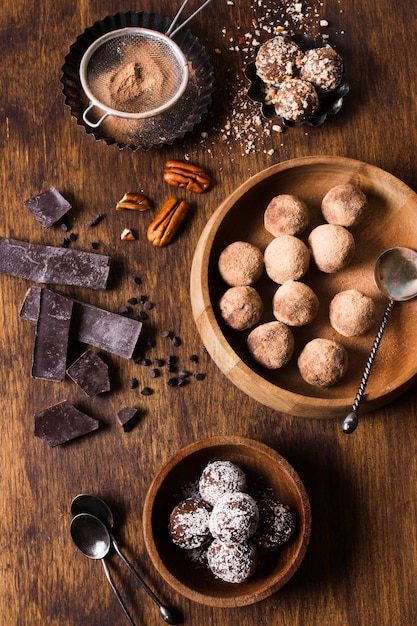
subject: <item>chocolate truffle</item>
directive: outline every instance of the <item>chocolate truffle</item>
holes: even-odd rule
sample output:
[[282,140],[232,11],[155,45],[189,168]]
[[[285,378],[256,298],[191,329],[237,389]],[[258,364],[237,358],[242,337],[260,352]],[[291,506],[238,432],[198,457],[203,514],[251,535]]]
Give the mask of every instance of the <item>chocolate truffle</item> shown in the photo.
[[332,340],[321,338],[316,338],[306,344],[298,359],[298,367],[301,375],[304,380],[311,385],[324,388],[329,387],[339,382],[346,372],[348,365],[348,357],[346,349],[340,344]]
[[210,513],[210,508],[205,502],[192,498],[187,498],[176,506],[170,514],[169,525],[169,533],[173,543],[184,549],[192,549],[200,547],[207,543],[210,539],[209,525]]
[[373,299],[355,289],[350,289],[340,292],[335,295],[330,304],[329,313],[330,324],[337,332],[346,337],[351,337],[363,334],[368,331],[374,322],[376,313],[376,309]]
[[303,64],[300,71],[300,77],[305,80],[310,82],[320,91],[326,93],[334,90],[341,82],[344,70],[343,61],[339,54],[329,46],[307,50],[303,59]]
[[242,469],[230,461],[222,461],[218,460],[209,463],[204,469],[199,480],[199,492],[202,499],[213,506],[224,494],[244,491],[246,488],[246,476]]
[[299,46],[289,39],[279,35],[276,37],[268,40],[259,47],[255,62],[256,70],[257,74],[262,81],[268,85],[278,86],[285,80],[295,75],[302,63],[303,57],[303,53]]
[[326,273],[334,273],[344,268],[351,262],[355,252],[355,242],[351,233],[342,226],[334,224],[322,224],[311,231],[308,240],[310,250],[315,263],[318,269]]
[[294,122],[301,122],[313,118],[317,111],[319,104],[318,96],[315,88],[312,83],[297,78],[293,78],[285,81],[277,92],[273,95],[272,99],[277,115],[287,120]]
[[226,283],[231,286],[253,285],[261,276],[264,267],[263,256],[261,250],[248,242],[236,241],[227,246],[220,254],[218,264],[219,271],[221,276]]
[[259,519],[258,527],[253,537],[253,541],[262,548],[272,548],[280,546],[287,542],[294,533],[296,526],[295,519],[289,507],[276,500],[268,497],[258,501]]
[[257,564],[257,551],[255,546],[249,542],[234,544],[224,544],[218,540],[214,540],[207,550],[207,559],[209,567],[215,576],[226,582],[233,583],[241,583],[248,579],[255,571]]
[[270,242],[265,250],[264,257],[265,267],[267,275],[276,283],[281,284],[289,280],[296,280],[302,277],[308,270],[310,259],[310,253],[307,247],[301,240],[294,236],[290,235],[282,235],[275,238]]
[[286,325],[279,321],[272,321],[260,325],[251,331],[247,339],[247,346],[252,357],[260,364],[269,369],[277,369],[288,363],[294,351],[294,337],[291,330]]
[[219,305],[221,315],[225,322],[231,327],[236,330],[246,330],[252,327],[260,321],[263,311],[263,303],[258,293],[253,287],[247,286],[230,287],[224,294],[220,300]]
[[268,205],[264,214],[264,223],[265,229],[271,233],[275,237],[285,234],[293,235],[297,235],[304,231],[307,227],[309,222],[309,214],[307,206],[305,202],[294,195],[286,194],[281,194],[273,198]]
[[240,543],[249,540],[256,530],[259,522],[259,514],[258,507],[255,501],[248,493],[236,492],[234,493],[227,493],[217,500],[210,515],[209,525],[209,529],[213,537],[226,544]]
[[367,198],[360,188],[351,184],[340,184],[330,189],[323,198],[321,207],[322,213],[327,222],[340,225],[348,228],[356,226],[363,221],[368,205]]
[[317,315],[319,308],[319,301],[317,296],[309,286],[301,282],[295,281],[287,281],[278,288],[273,297],[273,313],[276,319],[290,326],[299,327],[310,323]]

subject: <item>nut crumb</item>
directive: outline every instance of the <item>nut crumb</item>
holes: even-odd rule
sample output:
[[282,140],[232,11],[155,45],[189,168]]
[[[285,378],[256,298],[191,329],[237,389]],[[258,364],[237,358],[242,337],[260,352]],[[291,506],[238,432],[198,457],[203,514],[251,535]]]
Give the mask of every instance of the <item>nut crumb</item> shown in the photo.
[[122,241],[123,240],[135,240],[135,237],[132,230],[129,228],[125,228],[122,232],[120,237]]

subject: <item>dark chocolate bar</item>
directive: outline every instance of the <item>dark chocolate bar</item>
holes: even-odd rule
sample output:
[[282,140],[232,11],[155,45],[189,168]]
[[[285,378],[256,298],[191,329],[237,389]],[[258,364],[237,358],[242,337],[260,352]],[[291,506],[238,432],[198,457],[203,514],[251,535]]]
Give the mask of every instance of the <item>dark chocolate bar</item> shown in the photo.
[[138,409],[131,407],[125,407],[120,410],[117,414],[118,419],[124,430],[126,432],[130,431],[134,427],[137,422],[139,418],[139,413]]
[[[73,313],[70,334],[71,338],[86,344],[127,359],[132,357],[142,329],[142,322],[74,300]],[[38,322],[40,293],[43,288],[32,286],[27,293],[20,312],[21,317],[33,323]]]
[[86,350],[67,370],[67,374],[88,396],[92,397],[105,392],[110,391],[110,382],[108,368],[107,364],[96,354],[90,350]]
[[52,186],[44,192],[29,199],[24,201],[26,207],[44,228],[48,228],[58,221],[72,208],[70,203]]
[[105,289],[107,282],[110,266],[110,257],[79,250],[34,244],[8,238],[0,237],[0,273],[8,274],[41,283],[69,285],[97,289]]
[[83,413],[77,409],[67,401],[64,401],[38,412],[34,417],[35,426],[34,431],[35,436],[39,437],[52,447],[62,444],[71,440],[87,434],[99,428],[99,421]]
[[36,331],[32,370],[32,377],[61,382],[65,377],[69,333],[73,306],[73,301],[50,290],[42,290],[39,302],[40,306]]

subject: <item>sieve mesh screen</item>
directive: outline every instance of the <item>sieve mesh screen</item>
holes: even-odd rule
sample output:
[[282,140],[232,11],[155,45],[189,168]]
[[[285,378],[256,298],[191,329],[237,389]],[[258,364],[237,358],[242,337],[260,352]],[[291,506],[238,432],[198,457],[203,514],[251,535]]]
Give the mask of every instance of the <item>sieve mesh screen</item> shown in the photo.
[[171,39],[156,31],[138,28],[133,28],[117,34],[113,32],[102,41],[92,47],[87,58],[82,60],[81,79],[87,92],[95,103],[107,110],[109,109],[117,113],[135,116],[154,114],[172,104],[180,97],[186,85],[188,74],[186,61],[180,49]]

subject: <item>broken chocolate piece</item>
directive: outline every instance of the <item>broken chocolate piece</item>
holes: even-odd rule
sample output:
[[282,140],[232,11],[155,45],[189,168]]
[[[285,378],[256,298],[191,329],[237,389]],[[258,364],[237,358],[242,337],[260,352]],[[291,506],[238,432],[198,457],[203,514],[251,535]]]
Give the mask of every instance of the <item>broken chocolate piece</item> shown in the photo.
[[73,303],[70,299],[48,290],[42,290],[39,302],[40,306],[37,324],[32,370],[32,377],[61,382],[65,377],[68,342]]
[[118,419],[124,430],[126,432],[130,431],[136,424],[139,418],[139,412],[136,408],[130,407],[125,407],[120,410],[117,414]]
[[67,370],[67,374],[88,396],[92,397],[105,392],[110,391],[110,382],[107,364],[96,354],[90,350],[86,350]]
[[64,401],[39,412],[34,416],[35,426],[34,435],[44,440],[51,448],[71,440],[87,434],[99,428],[99,421],[88,416],[77,409],[67,401]]
[[[142,322],[74,300],[73,315],[70,331],[70,336],[76,340],[127,359],[132,357],[142,329]],[[32,286],[27,293],[19,315],[30,322],[36,323],[39,313],[39,293],[43,288]]]
[[44,192],[27,200],[23,201],[25,205],[32,214],[44,228],[48,228],[58,221],[72,208],[70,203],[52,186]]
[[69,285],[97,289],[105,289],[109,272],[110,257],[84,251],[29,243],[8,238],[0,237],[0,273],[8,274],[41,283]]

